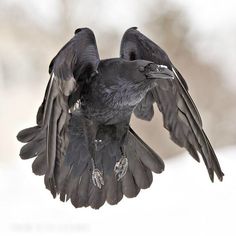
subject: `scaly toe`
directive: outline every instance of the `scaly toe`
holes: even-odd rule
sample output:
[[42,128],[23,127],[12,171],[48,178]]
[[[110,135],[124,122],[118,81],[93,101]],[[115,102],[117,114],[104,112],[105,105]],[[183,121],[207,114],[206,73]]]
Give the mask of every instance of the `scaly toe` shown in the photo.
[[100,190],[103,184],[104,186],[103,174],[99,169],[94,169],[92,173],[92,178],[93,184],[99,188]]
[[117,176],[117,177],[118,182],[121,178],[123,178],[127,171],[128,167],[128,159],[124,156],[116,163],[114,168],[115,176]]

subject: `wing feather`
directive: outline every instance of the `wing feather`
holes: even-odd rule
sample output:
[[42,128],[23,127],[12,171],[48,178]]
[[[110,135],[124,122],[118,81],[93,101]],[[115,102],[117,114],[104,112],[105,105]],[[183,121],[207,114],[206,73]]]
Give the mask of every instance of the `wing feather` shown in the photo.
[[[214,181],[214,171],[220,180],[222,180],[224,175],[220,167],[219,163],[212,147],[202,127],[202,121],[199,113],[188,91],[188,87],[186,82],[180,73],[170,60],[167,54],[157,45],[137,30],[137,28],[130,28],[125,33],[122,39],[120,53],[122,58],[129,60],[140,59],[151,61],[157,64],[166,65],[174,74],[174,80],[170,81],[160,81],[158,85],[151,90],[152,96],[163,116],[164,127],[169,131],[171,139],[178,145],[187,149],[190,154],[195,160],[199,161],[198,153],[200,153],[203,159],[209,174],[211,180]],[[138,118],[149,120],[152,116],[152,110],[150,107],[150,101],[148,109],[141,109],[147,107],[147,102],[148,98],[145,97],[137,107],[140,110],[135,110],[134,113]],[[150,94],[145,95],[150,97]]]
[[[18,140],[27,143],[22,147],[20,155],[22,159],[26,159],[37,156],[32,166],[34,174],[44,175],[44,181],[46,186],[51,192],[54,197],[61,191],[61,199],[64,200],[74,191],[74,179],[79,179],[78,176],[71,178],[73,166],[67,166],[65,160],[70,137],[69,132],[69,125],[72,115],[70,109],[80,97],[79,91],[81,91],[83,84],[97,71],[97,67],[100,60],[97,49],[95,38],[93,33],[89,28],[84,28],[76,31],[74,36],[58,53],[53,59],[49,67],[50,79],[47,86],[43,102],[39,108],[37,115],[37,126],[23,130],[17,136]],[[70,96],[76,92],[76,99],[69,103]],[[72,158],[80,158],[78,155]]]

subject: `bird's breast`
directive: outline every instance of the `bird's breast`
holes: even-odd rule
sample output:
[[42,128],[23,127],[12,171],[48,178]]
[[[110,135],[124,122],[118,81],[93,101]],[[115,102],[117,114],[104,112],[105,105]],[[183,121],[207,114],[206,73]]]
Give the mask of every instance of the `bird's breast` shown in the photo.
[[121,107],[117,106],[115,107],[107,106],[107,104],[99,104],[102,106],[96,106],[97,102],[95,103],[86,104],[80,108],[84,115],[85,116],[89,119],[103,124],[114,124],[129,120],[133,111],[134,107]]
[[108,85],[103,83],[99,84],[94,83],[90,88],[88,93],[82,95],[84,103],[81,107],[82,112],[89,118],[100,122],[105,123],[111,124],[118,123],[124,120],[130,119],[132,113],[137,104],[142,100],[146,93],[146,90],[141,90],[136,89],[134,85],[130,84],[123,85],[121,84],[114,84]]

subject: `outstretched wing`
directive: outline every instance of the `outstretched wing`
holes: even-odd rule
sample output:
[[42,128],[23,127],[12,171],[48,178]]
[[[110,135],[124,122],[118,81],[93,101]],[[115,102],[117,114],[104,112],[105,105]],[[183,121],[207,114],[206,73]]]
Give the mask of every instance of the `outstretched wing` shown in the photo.
[[98,64],[100,60],[98,53],[94,34],[90,29],[87,28],[77,29],[74,36],[58,53],[51,62],[49,67],[50,79],[46,89],[44,100],[37,113],[37,126],[23,130],[17,135],[18,140],[27,143],[21,148],[20,155],[23,160],[37,156],[33,163],[32,167],[35,174],[41,175],[45,175],[45,185],[50,190],[54,197],[56,196],[57,188],[55,181],[57,173],[57,166],[59,166],[66,151],[69,142],[68,137],[68,126],[71,116],[70,109],[74,107],[75,104],[80,97],[80,92],[85,82],[91,78],[96,73]]
[[212,147],[202,127],[202,122],[198,111],[188,92],[188,87],[183,77],[171,62],[166,53],[156,44],[141,33],[135,27],[127,30],[122,39],[120,53],[121,57],[127,60],[133,60],[140,59],[152,61],[157,64],[165,65],[174,72],[175,77],[173,81],[166,80],[160,81],[158,85],[152,89],[134,110],[134,114],[141,119],[150,120],[153,115],[153,103],[156,102],[159,109],[163,115],[164,126],[170,133],[170,137],[175,143],[181,147],[185,147],[193,157],[195,159],[199,162],[198,152],[201,154],[206,166],[211,180],[214,181],[214,171],[220,180],[222,180],[224,175],[220,167],[219,163]]

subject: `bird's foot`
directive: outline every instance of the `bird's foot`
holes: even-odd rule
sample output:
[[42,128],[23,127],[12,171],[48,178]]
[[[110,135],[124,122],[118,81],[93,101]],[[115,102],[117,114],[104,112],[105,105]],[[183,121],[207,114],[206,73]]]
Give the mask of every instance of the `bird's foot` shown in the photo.
[[102,187],[103,184],[104,186],[103,173],[103,172],[98,169],[93,169],[92,176],[92,180],[94,185],[98,187],[100,190]]
[[116,163],[114,167],[115,176],[117,176],[117,180],[119,181],[126,173],[128,168],[128,159],[123,155],[119,161],[117,162]]

